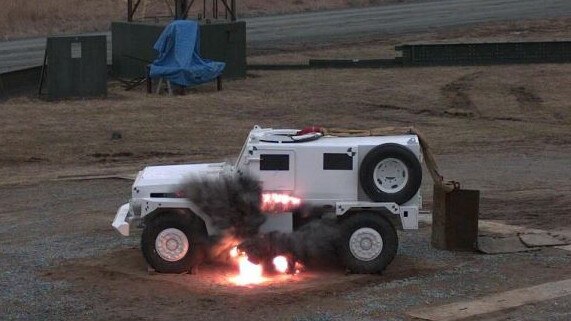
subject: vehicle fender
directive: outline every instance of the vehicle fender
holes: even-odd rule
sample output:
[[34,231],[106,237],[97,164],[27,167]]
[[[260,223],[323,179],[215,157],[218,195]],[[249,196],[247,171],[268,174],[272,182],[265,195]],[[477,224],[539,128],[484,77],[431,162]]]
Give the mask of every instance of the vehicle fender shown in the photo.
[[208,235],[216,235],[219,231],[214,226],[210,217],[199,208],[192,202],[187,199],[182,198],[178,199],[174,198],[142,198],[141,215],[142,218],[150,217],[154,215],[160,215],[160,211],[164,209],[179,209],[188,210],[202,220],[205,224]]
[[336,205],[336,214],[341,220],[355,213],[366,211],[377,213],[384,216],[395,225],[394,226],[400,229],[407,230],[418,229],[418,213],[419,211],[417,206],[400,206],[395,203],[356,202],[338,202]]

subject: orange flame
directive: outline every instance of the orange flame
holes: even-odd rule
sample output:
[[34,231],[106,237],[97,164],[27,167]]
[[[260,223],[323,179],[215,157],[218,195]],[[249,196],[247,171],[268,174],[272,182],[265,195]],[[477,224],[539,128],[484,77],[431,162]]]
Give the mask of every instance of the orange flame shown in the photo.
[[239,256],[239,252],[237,247],[233,247],[230,251],[230,256],[233,258],[237,258]]
[[230,257],[237,259],[239,271],[238,275],[229,279],[234,283],[238,285],[242,285],[259,284],[266,280],[263,276],[263,269],[261,264],[254,264],[248,260],[247,255],[243,252],[239,252],[236,246],[230,250]]
[[[264,278],[262,264],[255,264],[249,261],[246,253],[239,251],[237,247],[233,247],[229,253],[231,258],[237,261],[239,271],[237,275],[229,279],[234,284],[243,286],[245,285],[260,284],[269,280],[265,276]],[[272,262],[277,272],[286,273],[288,269],[288,259],[284,256],[275,256]],[[296,274],[299,273],[299,266],[296,262]]]
[[286,273],[288,268],[288,261],[286,257],[284,256],[276,256],[273,260],[273,264],[276,270],[277,271],[281,273]]
[[248,260],[248,257],[244,255],[238,258],[239,266],[239,275],[233,278],[233,282],[238,285],[259,284],[265,281],[265,279],[262,274],[263,274],[263,270],[260,264],[257,265],[252,263]]
[[261,210],[264,212],[288,212],[293,210],[298,207],[301,203],[300,198],[294,197],[286,194],[274,193],[263,193],[262,196],[262,201]]

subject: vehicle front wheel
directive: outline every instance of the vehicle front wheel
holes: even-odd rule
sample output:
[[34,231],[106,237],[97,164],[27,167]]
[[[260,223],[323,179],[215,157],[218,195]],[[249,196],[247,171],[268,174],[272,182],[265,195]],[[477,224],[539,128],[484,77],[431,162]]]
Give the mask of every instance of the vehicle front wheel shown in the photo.
[[183,216],[173,213],[166,213],[159,215],[146,224],[142,234],[141,245],[143,254],[146,260],[157,272],[164,273],[181,273],[190,271],[191,268],[198,263],[198,250],[197,241],[200,235],[197,235],[198,231],[193,230],[191,221]]
[[355,273],[380,273],[391,263],[396,254],[398,246],[398,238],[395,227],[381,214],[370,212],[357,213],[351,214],[351,216],[341,222],[341,228],[342,232],[340,256],[346,268]]

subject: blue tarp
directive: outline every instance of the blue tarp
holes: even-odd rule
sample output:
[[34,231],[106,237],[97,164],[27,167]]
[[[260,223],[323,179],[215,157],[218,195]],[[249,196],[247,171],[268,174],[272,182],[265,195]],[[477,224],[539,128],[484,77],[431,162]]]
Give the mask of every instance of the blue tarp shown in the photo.
[[159,52],[159,57],[151,64],[150,73],[151,78],[163,77],[175,84],[183,86],[191,86],[211,81],[222,74],[225,67],[225,63],[200,58],[200,34],[198,22],[186,20],[178,20],[169,24],[162,33],[155,44],[154,49]]

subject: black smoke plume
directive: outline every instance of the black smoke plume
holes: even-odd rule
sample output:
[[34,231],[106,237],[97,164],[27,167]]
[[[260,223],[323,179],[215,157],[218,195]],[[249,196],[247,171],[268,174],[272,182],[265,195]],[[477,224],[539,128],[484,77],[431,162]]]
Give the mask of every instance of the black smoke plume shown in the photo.
[[261,186],[256,180],[248,176],[242,175],[222,175],[218,178],[214,179],[197,179],[189,181],[184,188],[184,193],[188,198],[191,201],[210,217],[213,225],[222,232],[240,239],[245,239],[253,236],[257,234],[259,228],[264,222],[266,218],[260,211],[261,197]]
[[308,267],[316,267],[321,268],[326,267],[335,266],[337,261],[337,252],[340,236],[340,232],[336,220],[328,218],[313,219],[297,229],[292,233],[272,232],[256,236],[248,239],[241,243],[239,248],[247,253],[250,260],[254,263],[261,263],[270,259],[278,255],[283,255],[297,261],[301,262]]
[[228,252],[234,244],[239,243],[239,248],[246,253],[253,263],[266,263],[278,255],[283,255],[310,266],[330,266],[335,263],[337,258],[336,251],[340,233],[335,219],[322,218],[322,213],[310,207],[300,208],[295,214],[305,222],[292,233],[273,232],[264,234],[258,234],[259,228],[266,221],[266,216],[260,211],[262,189],[258,181],[248,175],[223,175],[215,179],[195,179],[185,183],[184,192],[191,201],[210,217],[213,225],[223,233],[219,236],[210,240],[210,246],[211,258],[218,257]]

